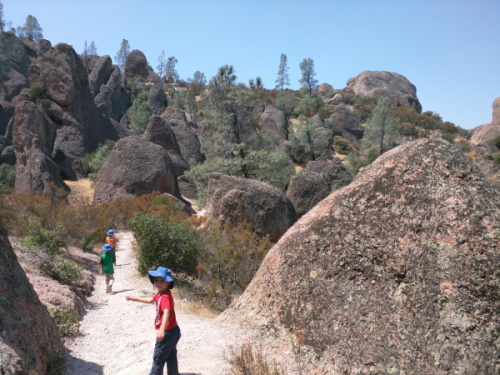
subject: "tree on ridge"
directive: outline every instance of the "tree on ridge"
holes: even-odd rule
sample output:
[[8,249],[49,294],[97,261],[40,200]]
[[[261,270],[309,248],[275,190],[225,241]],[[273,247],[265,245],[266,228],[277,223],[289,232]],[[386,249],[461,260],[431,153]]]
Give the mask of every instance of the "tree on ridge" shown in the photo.
[[130,52],[130,46],[128,40],[124,39],[123,39],[121,43],[121,45],[120,49],[115,57],[115,59],[119,67],[123,70],[125,69],[126,58]]
[[276,83],[275,89],[278,90],[283,90],[286,86],[290,86],[290,82],[288,72],[289,68],[287,64],[287,58],[286,54],[281,54],[278,76],[277,80],[275,81]]

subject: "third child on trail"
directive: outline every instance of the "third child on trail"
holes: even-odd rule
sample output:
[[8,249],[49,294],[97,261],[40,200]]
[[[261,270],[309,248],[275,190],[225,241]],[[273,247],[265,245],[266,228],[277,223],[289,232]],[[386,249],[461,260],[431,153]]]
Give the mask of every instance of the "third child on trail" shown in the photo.
[[115,258],[111,245],[105,244],[101,249],[105,252],[101,256],[100,264],[102,265],[101,271],[101,275],[104,274],[106,283],[106,293],[112,293],[112,286],[114,282],[114,270],[113,265]]

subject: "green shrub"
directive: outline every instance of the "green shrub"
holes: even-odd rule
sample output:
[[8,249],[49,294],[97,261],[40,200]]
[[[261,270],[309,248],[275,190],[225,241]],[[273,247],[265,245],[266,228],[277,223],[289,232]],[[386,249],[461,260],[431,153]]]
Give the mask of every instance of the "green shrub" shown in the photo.
[[14,187],[15,183],[16,175],[16,167],[3,163],[4,164],[0,164],[0,192],[6,191],[5,190],[5,189]]
[[68,337],[73,337],[78,335],[80,325],[78,321],[79,318],[78,311],[70,308],[50,308],[49,311],[58,327],[60,336],[63,338]]
[[341,154],[346,155],[352,152],[353,152],[353,147],[351,143],[347,140],[344,138],[340,136],[335,136],[334,139],[334,150]]
[[83,279],[82,268],[79,266],[72,260],[68,258],[61,254],[52,255],[42,261],[39,266],[41,271],[48,276],[66,285],[71,285],[77,283]]
[[194,274],[197,264],[197,260],[200,244],[200,240],[196,232],[183,222],[170,222],[159,216],[148,214],[142,214],[136,213],[129,222],[129,226],[134,233],[140,249],[140,253],[138,259],[138,270],[142,273],[146,273],[149,269],[164,266],[171,268],[177,272],[184,272],[188,274]]
[[492,160],[497,164],[500,164],[500,152],[496,152],[491,155]]
[[149,91],[145,90],[140,92],[137,96],[133,102],[131,107],[128,109],[127,114],[130,120],[130,128],[135,131],[139,134],[143,134],[146,129],[149,119],[154,112],[153,110],[147,102]]
[[493,141],[494,145],[498,148],[500,149],[500,136],[498,136],[494,138]]
[[57,254],[64,244],[59,235],[60,228],[52,230],[44,227],[41,218],[34,215],[25,215],[25,221],[27,225],[25,229],[26,232],[24,237],[20,240],[21,244],[29,248],[40,247],[44,249],[49,254]]
[[36,100],[37,99],[44,99],[48,97],[47,93],[45,88],[35,83],[32,83],[28,91],[31,97]]
[[90,179],[95,180],[99,171],[104,163],[111,153],[115,145],[115,141],[111,140],[106,140],[104,144],[99,147],[96,152],[85,155],[82,161],[83,170],[87,174]]

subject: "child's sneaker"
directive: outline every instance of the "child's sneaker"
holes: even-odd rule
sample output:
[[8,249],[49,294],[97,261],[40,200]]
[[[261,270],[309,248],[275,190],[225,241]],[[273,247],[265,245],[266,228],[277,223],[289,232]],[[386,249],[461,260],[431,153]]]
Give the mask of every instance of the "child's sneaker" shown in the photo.
[[106,293],[110,294],[111,292],[112,294],[112,286],[107,286],[106,291]]

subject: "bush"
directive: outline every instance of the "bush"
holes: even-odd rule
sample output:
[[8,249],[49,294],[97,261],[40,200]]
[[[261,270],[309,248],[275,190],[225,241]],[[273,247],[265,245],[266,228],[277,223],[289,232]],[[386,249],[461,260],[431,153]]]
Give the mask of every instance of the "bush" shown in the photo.
[[115,141],[111,140],[106,140],[104,144],[100,146],[96,152],[85,155],[82,160],[82,164],[84,171],[90,179],[95,180],[99,171],[104,163],[111,153],[115,145]]
[[149,119],[154,112],[150,106],[147,101],[149,92],[146,90],[140,92],[137,96],[133,102],[131,107],[128,109],[127,114],[130,120],[130,129],[135,130],[139,134],[143,134],[148,124]]
[[500,149],[500,136],[498,136],[494,138],[493,141],[494,145],[498,148]]
[[150,214],[135,214],[133,218],[129,221],[129,226],[134,233],[140,249],[140,253],[138,259],[138,271],[145,274],[149,269],[164,266],[171,268],[177,272],[184,272],[188,274],[194,274],[197,264],[197,258],[200,245],[200,240],[196,232],[183,222],[170,222],[161,217]]
[[83,278],[82,268],[79,266],[72,260],[68,258],[61,254],[57,254],[44,259],[40,264],[40,269],[43,273],[65,285],[71,285],[80,282]]
[[59,334],[62,338],[67,337],[73,337],[78,335],[80,325],[78,321],[79,317],[77,311],[70,308],[59,308],[61,309],[54,308],[50,308],[49,311],[59,329]]
[[0,193],[4,191],[8,188],[11,188],[15,186],[16,172],[16,167],[3,163],[4,164],[0,164]]
[[47,93],[45,88],[35,83],[32,83],[28,91],[30,96],[35,100],[38,99],[44,99],[48,97]]
[[346,155],[352,152],[353,152],[354,149],[352,145],[349,141],[344,138],[340,136],[335,136],[334,139],[334,150],[341,154]]
[[497,164],[500,164],[500,152],[496,152],[491,155],[492,160]]
[[242,346],[237,350],[231,347],[230,356],[227,361],[231,364],[230,373],[232,375],[284,375],[285,373],[278,368],[276,362],[270,362],[263,356],[262,351],[252,349],[251,344],[247,343]]
[[199,276],[206,281],[206,285],[210,285],[210,292],[206,300],[214,309],[222,311],[230,304],[234,296],[241,294],[252,279],[257,271],[263,259],[272,245],[267,237],[259,239],[253,233],[250,225],[245,223],[234,226],[212,222],[205,224],[200,233],[204,246],[200,254],[200,264],[197,269]]

